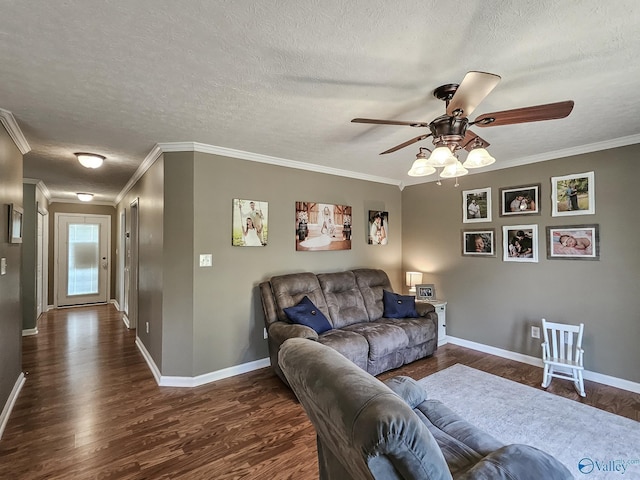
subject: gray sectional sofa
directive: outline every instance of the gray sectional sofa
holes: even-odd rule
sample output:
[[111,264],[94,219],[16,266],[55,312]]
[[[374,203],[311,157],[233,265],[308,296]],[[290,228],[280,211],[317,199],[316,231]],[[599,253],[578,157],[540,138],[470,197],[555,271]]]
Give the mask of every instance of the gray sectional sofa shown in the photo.
[[280,367],[316,430],[320,480],[344,480],[399,479],[422,480],[566,480],[574,478],[565,466],[549,454],[531,446],[520,444],[505,444],[466,421],[437,399],[428,399],[428,393],[410,377],[395,376],[383,383],[355,366],[333,350],[317,343],[291,338],[283,344],[279,354]]
[[[342,272],[316,274],[308,272],[275,276],[259,285],[267,330],[271,365],[279,377],[288,384],[278,364],[278,353],[282,344],[289,338],[305,338],[329,346],[372,375],[376,375],[433,354],[437,347],[437,317],[434,307],[427,303],[416,303],[416,317],[402,318],[385,318],[385,301],[389,296],[384,291],[391,292],[392,288],[388,276],[384,271],[376,269],[356,269]],[[285,310],[300,304],[305,296],[318,308],[312,314],[327,317],[329,330],[320,333],[308,326],[291,322]]]

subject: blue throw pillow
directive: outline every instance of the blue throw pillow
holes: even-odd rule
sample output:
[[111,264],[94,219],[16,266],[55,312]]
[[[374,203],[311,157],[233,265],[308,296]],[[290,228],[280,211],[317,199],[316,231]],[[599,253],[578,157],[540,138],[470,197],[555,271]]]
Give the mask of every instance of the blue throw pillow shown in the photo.
[[384,317],[389,318],[417,318],[419,316],[415,308],[415,296],[406,296],[397,294],[383,290]]
[[294,323],[305,325],[315,330],[319,334],[320,334],[332,329],[332,327],[325,315],[319,310],[306,295],[297,305],[283,309],[288,318]]

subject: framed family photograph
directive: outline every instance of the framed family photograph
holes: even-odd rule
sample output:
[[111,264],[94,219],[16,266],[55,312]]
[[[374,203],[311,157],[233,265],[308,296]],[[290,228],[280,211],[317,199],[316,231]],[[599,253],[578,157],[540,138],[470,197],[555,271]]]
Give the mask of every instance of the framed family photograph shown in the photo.
[[483,230],[462,230],[462,255],[469,256],[494,257],[496,255],[495,250],[495,229],[487,229]]
[[521,225],[503,226],[503,261],[508,262],[529,262],[538,263],[538,227],[535,223],[531,225]]
[[556,226],[546,226],[547,244],[547,258],[552,259],[593,260],[599,260],[599,224],[592,224],[590,225]]
[[232,226],[232,246],[267,246],[268,222],[268,202],[256,200],[238,199],[233,199]]
[[462,191],[463,199],[462,205],[463,211],[463,223],[489,222],[492,220],[491,215],[491,187],[480,189]]
[[533,214],[540,214],[539,205],[539,194],[541,184],[535,184],[531,185],[505,188],[500,188],[500,216],[522,215]]
[[435,292],[435,286],[432,284],[417,284],[416,287],[416,300],[420,300],[427,301],[436,299]]
[[577,174],[574,174],[551,178],[552,188],[552,216],[565,216],[591,214],[595,214],[595,190],[594,171]]
[[304,202],[300,201],[295,203],[295,221],[296,251],[303,251],[350,250],[351,244],[352,206],[312,202]]

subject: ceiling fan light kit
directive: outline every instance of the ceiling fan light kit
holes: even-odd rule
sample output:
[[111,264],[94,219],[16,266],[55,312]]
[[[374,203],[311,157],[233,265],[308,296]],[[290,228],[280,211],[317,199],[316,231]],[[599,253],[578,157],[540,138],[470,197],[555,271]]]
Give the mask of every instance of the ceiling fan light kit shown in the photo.
[[[488,127],[506,125],[564,118],[570,114],[574,105],[574,101],[567,101],[490,113],[481,115],[474,121],[469,121],[468,117],[489,93],[496,87],[500,80],[500,76],[486,72],[470,71],[465,76],[461,84],[446,84],[435,89],[433,93],[435,97],[446,102],[446,113],[429,122],[416,122],[354,118],[352,122],[361,123],[409,126],[416,128],[428,127],[431,133],[421,135],[387,150],[380,154],[391,153],[432,136],[435,147],[427,159],[424,150],[431,151],[422,146],[408,174],[412,176],[426,176],[435,173],[437,168],[443,168],[440,177],[451,178],[466,175],[469,168],[481,168],[491,165],[496,161],[486,149],[490,144],[468,129],[469,126]],[[467,150],[469,153],[463,165],[457,158],[460,150]]]
[[75,154],[80,164],[87,168],[91,168],[94,169],[99,168],[102,164],[106,157],[96,154],[79,152]]

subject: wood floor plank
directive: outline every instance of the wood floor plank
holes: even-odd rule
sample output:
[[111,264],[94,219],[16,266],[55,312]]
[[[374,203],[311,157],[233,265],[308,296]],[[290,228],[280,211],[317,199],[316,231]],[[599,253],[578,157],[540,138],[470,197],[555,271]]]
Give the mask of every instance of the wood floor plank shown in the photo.
[[[194,388],[158,387],[135,343],[135,332],[127,330],[118,311],[111,305],[58,310],[46,313],[40,320],[38,335],[23,338],[23,365],[26,381],[0,442],[0,479],[119,479],[235,479],[300,479],[317,478],[315,432],[295,397],[268,368]],[[381,379],[402,374],[418,379],[460,363],[537,388],[541,381],[541,369],[457,346],[445,345],[434,356],[381,375]],[[552,393],[640,421],[640,395],[586,381],[587,398],[578,397],[570,382],[554,381],[548,389]]]

